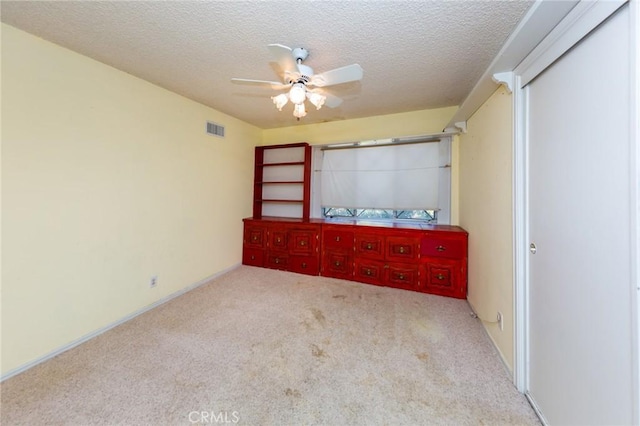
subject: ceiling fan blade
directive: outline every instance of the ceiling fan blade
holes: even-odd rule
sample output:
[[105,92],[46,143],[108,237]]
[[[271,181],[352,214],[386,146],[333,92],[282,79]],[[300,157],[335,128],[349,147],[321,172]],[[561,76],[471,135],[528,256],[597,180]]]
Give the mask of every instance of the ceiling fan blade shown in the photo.
[[281,82],[268,81],[248,79],[232,78],[231,81],[235,83],[246,84],[266,85],[270,85],[272,89],[278,90],[288,88],[291,86],[289,84],[279,83]]
[[293,57],[292,53],[292,49],[286,46],[278,44],[270,44],[267,46],[272,56],[279,65],[283,72],[296,72],[298,71],[296,62]]
[[325,92],[325,93],[322,94],[326,97],[324,105],[329,108],[335,108],[341,105],[343,101],[342,99],[336,96],[329,94]]
[[347,66],[324,72],[320,74],[314,75],[310,82],[313,86],[321,87],[340,84],[360,80],[363,78],[363,68],[358,64],[353,64],[348,66]]

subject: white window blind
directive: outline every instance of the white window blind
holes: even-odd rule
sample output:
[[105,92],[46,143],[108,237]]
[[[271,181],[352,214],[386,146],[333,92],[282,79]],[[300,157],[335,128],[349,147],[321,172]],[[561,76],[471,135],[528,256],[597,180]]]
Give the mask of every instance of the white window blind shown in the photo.
[[438,196],[442,170],[449,162],[449,152],[443,153],[440,142],[403,144],[347,149],[332,149],[323,151],[321,171],[321,203],[323,207],[370,208],[405,210],[438,210]]

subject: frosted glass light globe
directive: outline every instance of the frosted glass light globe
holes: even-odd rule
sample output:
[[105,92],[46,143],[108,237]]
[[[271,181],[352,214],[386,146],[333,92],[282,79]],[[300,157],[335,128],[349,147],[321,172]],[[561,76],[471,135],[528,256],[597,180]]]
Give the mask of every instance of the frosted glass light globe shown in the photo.
[[318,110],[323,106],[326,99],[326,97],[318,93],[313,93],[309,92],[308,94],[307,92],[307,98],[308,96],[309,100],[317,109]]
[[295,83],[290,90],[289,94],[289,98],[292,103],[297,104],[301,104],[305,101],[306,95],[306,90],[305,86],[301,83]]
[[281,94],[279,95],[271,98],[278,109],[281,111],[283,107],[288,101],[287,95],[285,94]]
[[304,103],[299,103],[301,104],[296,104],[295,106],[293,115],[298,118],[298,119],[303,117],[306,116],[306,112],[305,108]]

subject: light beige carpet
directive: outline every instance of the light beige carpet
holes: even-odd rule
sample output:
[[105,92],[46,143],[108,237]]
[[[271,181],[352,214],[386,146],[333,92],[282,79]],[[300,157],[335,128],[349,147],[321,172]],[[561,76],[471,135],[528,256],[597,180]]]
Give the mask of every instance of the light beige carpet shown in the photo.
[[241,424],[413,425],[424,424],[475,425],[540,424],[524,397],[517,392],[477,319],[470,318],[467,301],[325,278],[242,266],[221,277],[2,383],[2,425],[67,425],[120,424],[128,425]]

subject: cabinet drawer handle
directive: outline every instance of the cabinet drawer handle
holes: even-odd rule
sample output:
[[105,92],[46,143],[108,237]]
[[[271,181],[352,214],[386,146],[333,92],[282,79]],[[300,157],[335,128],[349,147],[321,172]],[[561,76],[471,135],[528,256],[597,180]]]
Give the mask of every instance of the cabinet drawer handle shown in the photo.
[[251,260],[255,260],[255,255],[251,255]]
[[435,277],[439,280],[444,280],[445,278],[446,277],[442,274],[439,274]]
[[306,242],[303,240],[301,240],[299,244],[299,245],[304,246],[306,245]]
[[305,269],[307,268],[307,265],[304,261],[301,265],[302,268]]
[[372,275],[372,271],[370,269],[366,269],[365,271],[365,275],[370,276]]
[[399,251],[402,255],[405,251],[404,247],[402,245],[399,250]]
[[446,247],[445,247],[441,245],[440,245],[436,247],[436,250],[440,252],[442,252],[446,250]]
[[258,239],[258,237],[254,235],[252,238],[253,241],[257,241]]
[[399,274],[399,276],[398,276],[400,280],[405,280],[405,276],[403,274]]
[[339,242],[340,240],[340,236],[336,236],[335,239],[336,242]]
[[340,261],[335,261],[334,264],[337,268],[338,267],[341,265]]
[[280,260],[279,258],[275,258],[274,263],[279,264]]
[[276,238],[276,242],[279,242],[277,243],[281,242],[281,238],[277,237],[279,238]]
[[366,246],[367,251],[368,250],[371,250],[372,248],[372,244],[368,243]]

